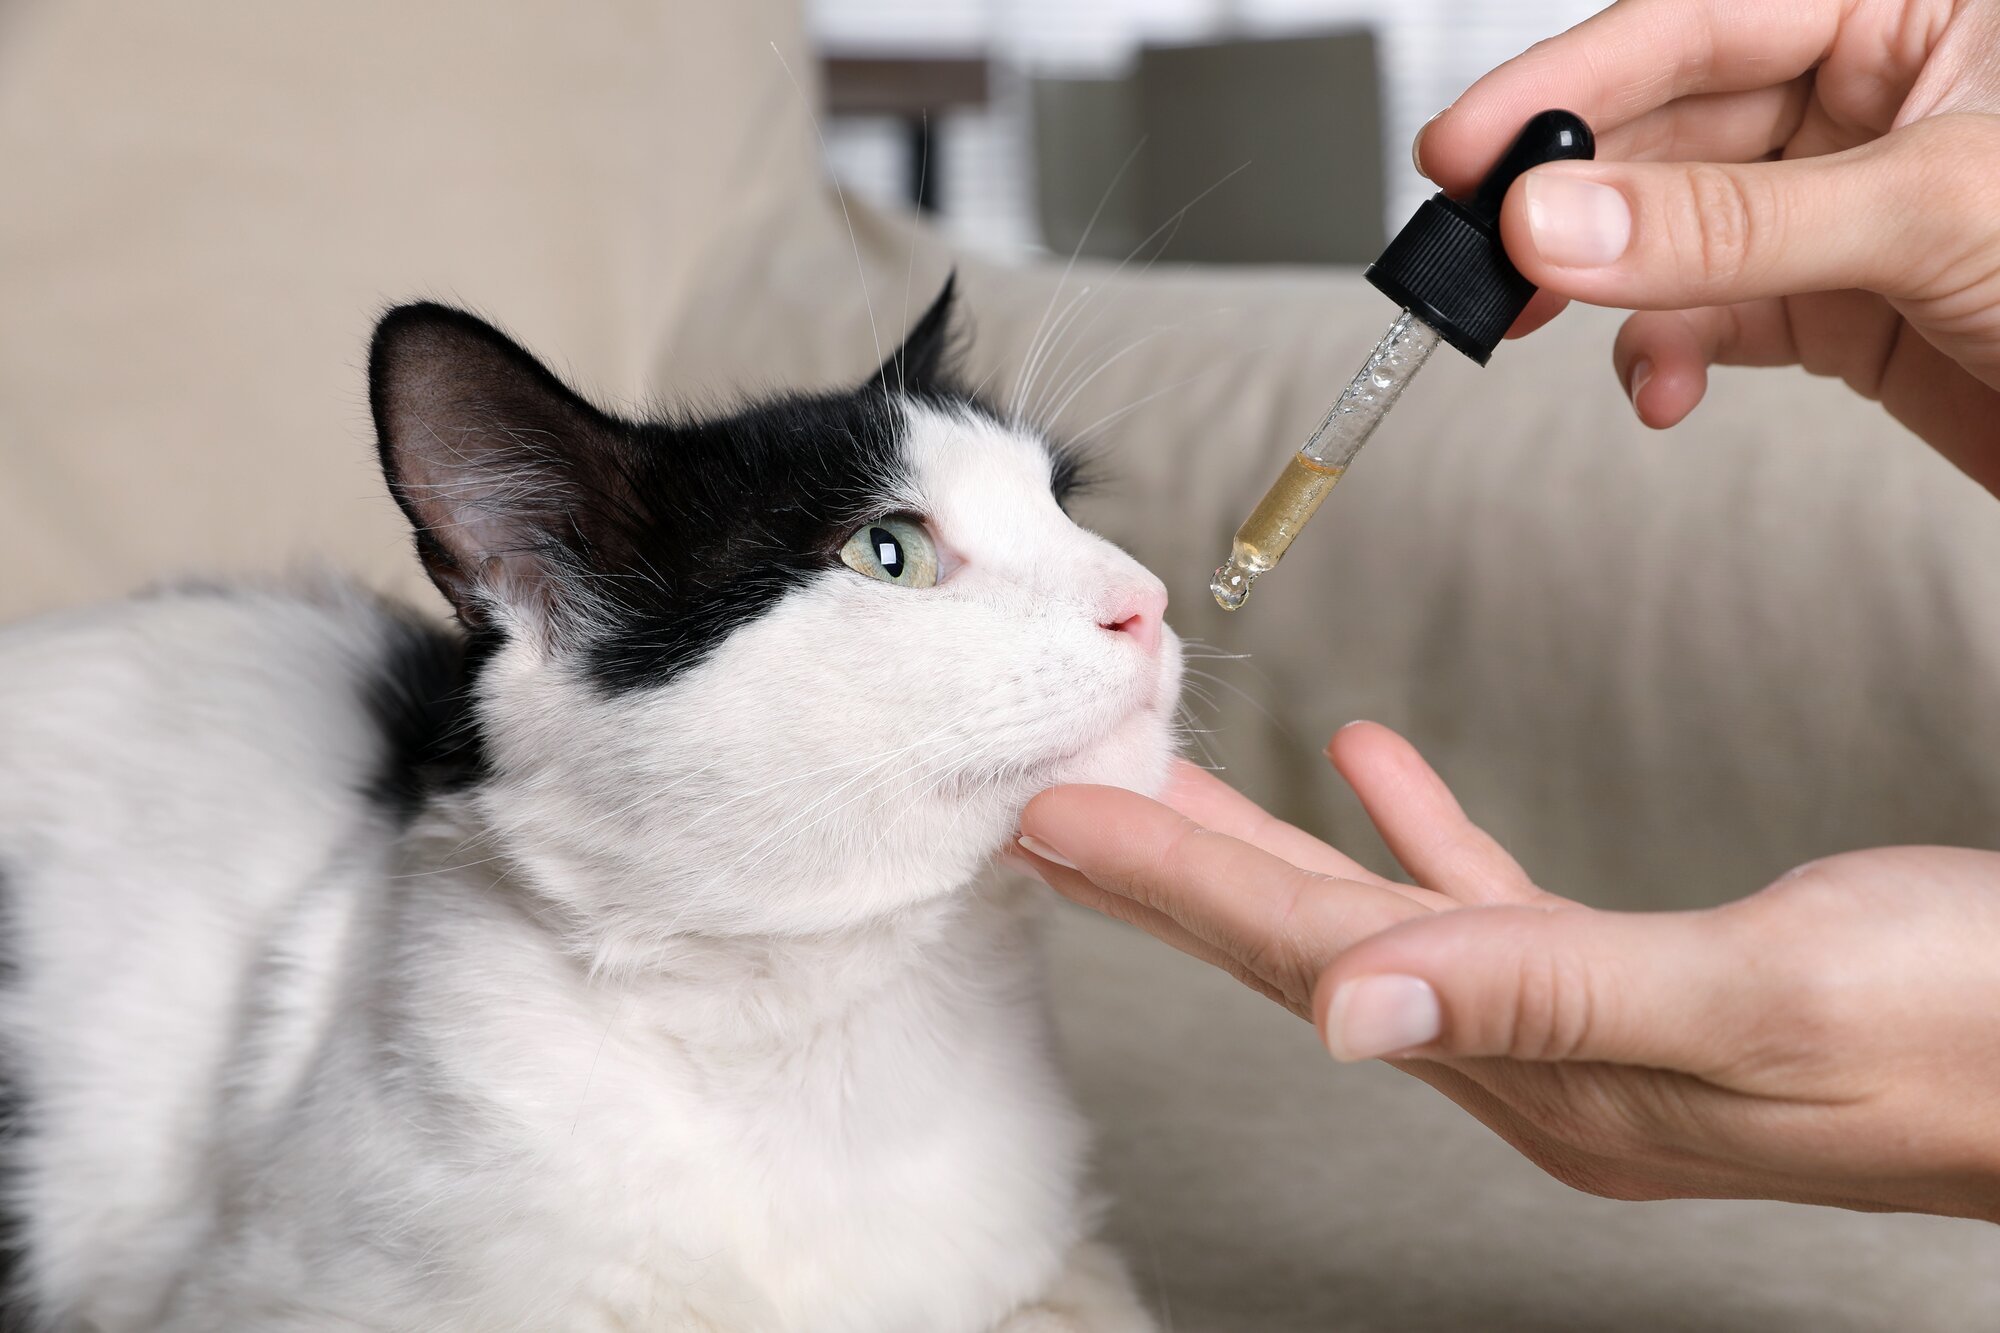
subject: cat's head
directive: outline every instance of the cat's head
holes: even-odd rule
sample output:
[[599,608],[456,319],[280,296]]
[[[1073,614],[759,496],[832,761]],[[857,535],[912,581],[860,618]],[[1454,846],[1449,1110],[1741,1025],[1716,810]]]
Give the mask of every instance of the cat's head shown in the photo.
[[510,339],[470,314],[431,304],[397,307],[380,322],[370,359],[371,399],[388,486],[414,527],[422,562],[481,647],[473,699],[487,770],[476,797],[511,851],[563,905],[633,942],[677,933],[814,932],[872,918],[963,884],[1012,834],[1025,801],[1048,785],[1083,780],[1152,789],[1170,761],[1181,664],[1160,581],[1121,551],[1073,523],[1061,505],[1075,472],[1064,453],[947,387],[950,285],[879,372],[849,391],[775,398],[719,417],[633,421],[594,408]]

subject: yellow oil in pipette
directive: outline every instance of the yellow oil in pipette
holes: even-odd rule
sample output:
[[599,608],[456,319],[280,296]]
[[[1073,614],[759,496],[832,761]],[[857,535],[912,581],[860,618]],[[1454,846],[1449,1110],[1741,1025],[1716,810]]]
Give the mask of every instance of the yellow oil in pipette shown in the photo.
[[1217,572],[1211,590],[1219,604],[1230,610],[1238,609],[1246,600],[1253,580],[1276,565],[1295,537],[1343,475],[1345,468],[1324,466],[1301,454],[1296,453],[1236,534],[1229,559]]
[[1229,559],[1217,570],[1210,589],[1219,605],[1232,612],[1243,605],[1256,578],[1274,568],[1303,527],[1345,473],[1355,455],[1438,344],[1440,333],[1406,309],[1391,326],[1305,445],[1287,463],[1283,471],[1235,534]]

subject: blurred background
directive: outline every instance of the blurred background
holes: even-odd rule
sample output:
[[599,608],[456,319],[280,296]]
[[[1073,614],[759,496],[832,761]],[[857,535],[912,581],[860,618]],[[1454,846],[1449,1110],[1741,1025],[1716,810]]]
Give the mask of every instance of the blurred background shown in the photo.
[[1413,169],[1408,148],[1421,124],[1487,69],[1594,12],[1591,0],[1405,0],[1391,6],[1362,0],[808,0],[809,31],[829,58],[827,146],[836,177],[858,195],[886,204],[915,198],[918,183],[948,233],[962,246],[1001,256],[1049,251],[1121,259],[1158,227],[1165,259],[1195,262],[1366,262],[1430,189]]

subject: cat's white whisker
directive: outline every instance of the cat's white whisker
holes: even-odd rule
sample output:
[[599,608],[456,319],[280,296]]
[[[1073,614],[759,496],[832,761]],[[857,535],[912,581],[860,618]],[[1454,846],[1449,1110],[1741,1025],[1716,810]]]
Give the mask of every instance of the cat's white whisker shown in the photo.
[[1051,410],[1043,411],[1038,404],[1035,419],[1040,429],[1055,433],[1063,414],[1076,397],[1086,390],[1097,377],[1152,341],[1166,330],[1154,330],[1129,342],[1125,346],[1103,360],[1072,388],[1066,379],[1056,390],[1064,394]]
[[[894,799],[899,808],[890,817],[869,849],[871,855],[883,845],[892,831],[917,807],[917,803],[974,766],[985,764],[1009,748],[1003,740],[989,743],[984,749],[960,758],[912,797],[910,784],[899,790]],[[961,802],[954,816],[953,828],[963,812],[969,802]]]
[[[917,231],[912,227],[907,253],[900,327],[909,328],[908,310],[914,270],[914,262],[917,249]],[[928,113],[926,109],[919,114],[923,130],[920,136],[923,151],[918,166],[917,195],[923,197],[927,181],[930,138]],[[900,344],[895,354],[899,392],[908,393],[908,385],[905,363],[905,350]]]
[[1184,638],[1181,643],[1181,651],[1184,659],[1197,660],[1250,660],[1254,655],[1247,652],[1231,652],[1198,640]]
[[1088,220],[1052,292],[1047,306],[1030,341],[1007,413],[1009,420],[1019,421],[1023,387],[1023,376],[1039,351],[1043,332],[1082,251],[1116,188],[1146,143],[1142,136],[1134,145],[1113,175]]
[[[865,773],[847,781],[807,809],[806,814],[821,812],[812,821],[800,828],[798,815],[748,849],[745,865],[756,868],[770,858],[768,850],[772,848],[774,839],[780,839],[776,845],[780,848],[785,844],[780,835],[789,834],[793,840],[844,810],[876,793],[866,788],[854,793],[830,809],[822,810],[827,800],[849,791],[864,777],[870,776]],[[923,760],[916,770],[917,776],[908,779],[892,793],[889,799],[893,801],[909,791],[915,784],[925,779],[926,768],[954,763],[967,752],[976,752],[980,746],[991,743],[978,738],[966,738],[953,750]],[[761,860],[758,852],[768,852]]]
[[1183,704],[1176,704],[1176,713],[1183,723],[1179,728],[1179,734],[1199,750],[1204,761],[1201,766],[1211,771],[1221,771],[1222,766],[1204,738],[1211,732],[1197,726],[1190,710]]
[[1232,682],[1223,679],[1209,672],[1199,670],[1188,666],[1185,670],[1187,676],[1195,680],[1207,682],[1227,690],[1240,697],[1268,720],[1289,730],[1290,724],[1277,717],[1264,702]]
[[1102,431],[1139,408],[1163,395],[1192,383],[1206,375],[1214,373],[1221,367],[1210,365],[1192,374],[1171,382],[1114,411],[1106,414],[1081,431],[1077,432],[1069,437],[1071,445],[1081,446],[1098,435]]
[[[1162,254],[1188,212],[1213,192],[1250,165],[1247,160],[1223,175],[1199,192],[1171,214],[1129,250],[1100,285],[1101,291],[1108,291],[1135,257],[1164,232],[1159,248],[1142,263],[1141,271],[1147,269]],[[1012,414],[1015,421],[1039,421],[1039,416],[1022,417],[1018,401]],[[1079,333],[1078,339],[1096,324],[1096,315]]]
[[1094,294],[1091,284],[1085,284],[1070,299],[1051,324],[1034,353],[1023,367],[1016,394],[1016,402],[1009,419],[1018,426],[1031,420],[1026,404],[1032,397],[1047,359],[1059,350],[1065,331],[1089,304]]
[[879,333],[868,288],[866,271],[844,192],[837,174],[830,170],[830,152],[817,114],[781,50],[773,41],[771,49],[792,85],[795,93],[806,107],[820,148],[822,161],[828,164],[828,177],[833,185],[850,241],[857,277],[866,308],[875,355],[875,364],[879,367],[884,365]]
[[[869,766],[862,772],[844,780],[843,786],[865,779],[872,768],[936,743],[940,736],[934,736],[894,747],[888,750],[841,760],[804,772],[788,773],[769,783],[744,791],[731,790],[732,801],[746,802],[783,787],[811,781],[826,774],[859,765]],[[730,805],[717,805],[681,825],[681,831],[685,832],[713,817],[730,813]]]

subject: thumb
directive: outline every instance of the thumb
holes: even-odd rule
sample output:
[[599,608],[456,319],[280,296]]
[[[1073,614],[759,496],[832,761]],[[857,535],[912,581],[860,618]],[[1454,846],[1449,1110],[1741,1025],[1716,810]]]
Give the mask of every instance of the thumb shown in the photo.
[[1543,165],[1524,175],[1504,202],[1501,231],[1510,256],[1528,279],[1563,296],[1597,304],[1633,309],[1688,309],[1798,293],[1859,288],[1896,298],[1921,299],[1966,286],[1965,265],[1993,268],[1991,217],[2000,212],[2000,174],[1987,165],[2000,160],[2000,117],[1953,115],[1922,120],[1852,150],[1820,156],[1740,164],[1702,163],[1566,162]]
[[1421,1057],[1501,1057],[1533,1061],[1601,1061],[1700,1072],[1727,1062],[1746,1018],[1762,1008],[1744,993],[1756,971],[1745,967],[1729,926],[1714,912],[1638,914],[1506,906],[1467,909],[1400,923],[1346,951],[1322,973],[1314,990],[1313,1014],[1331,1053],[1345,1061],[1400,1054]]

